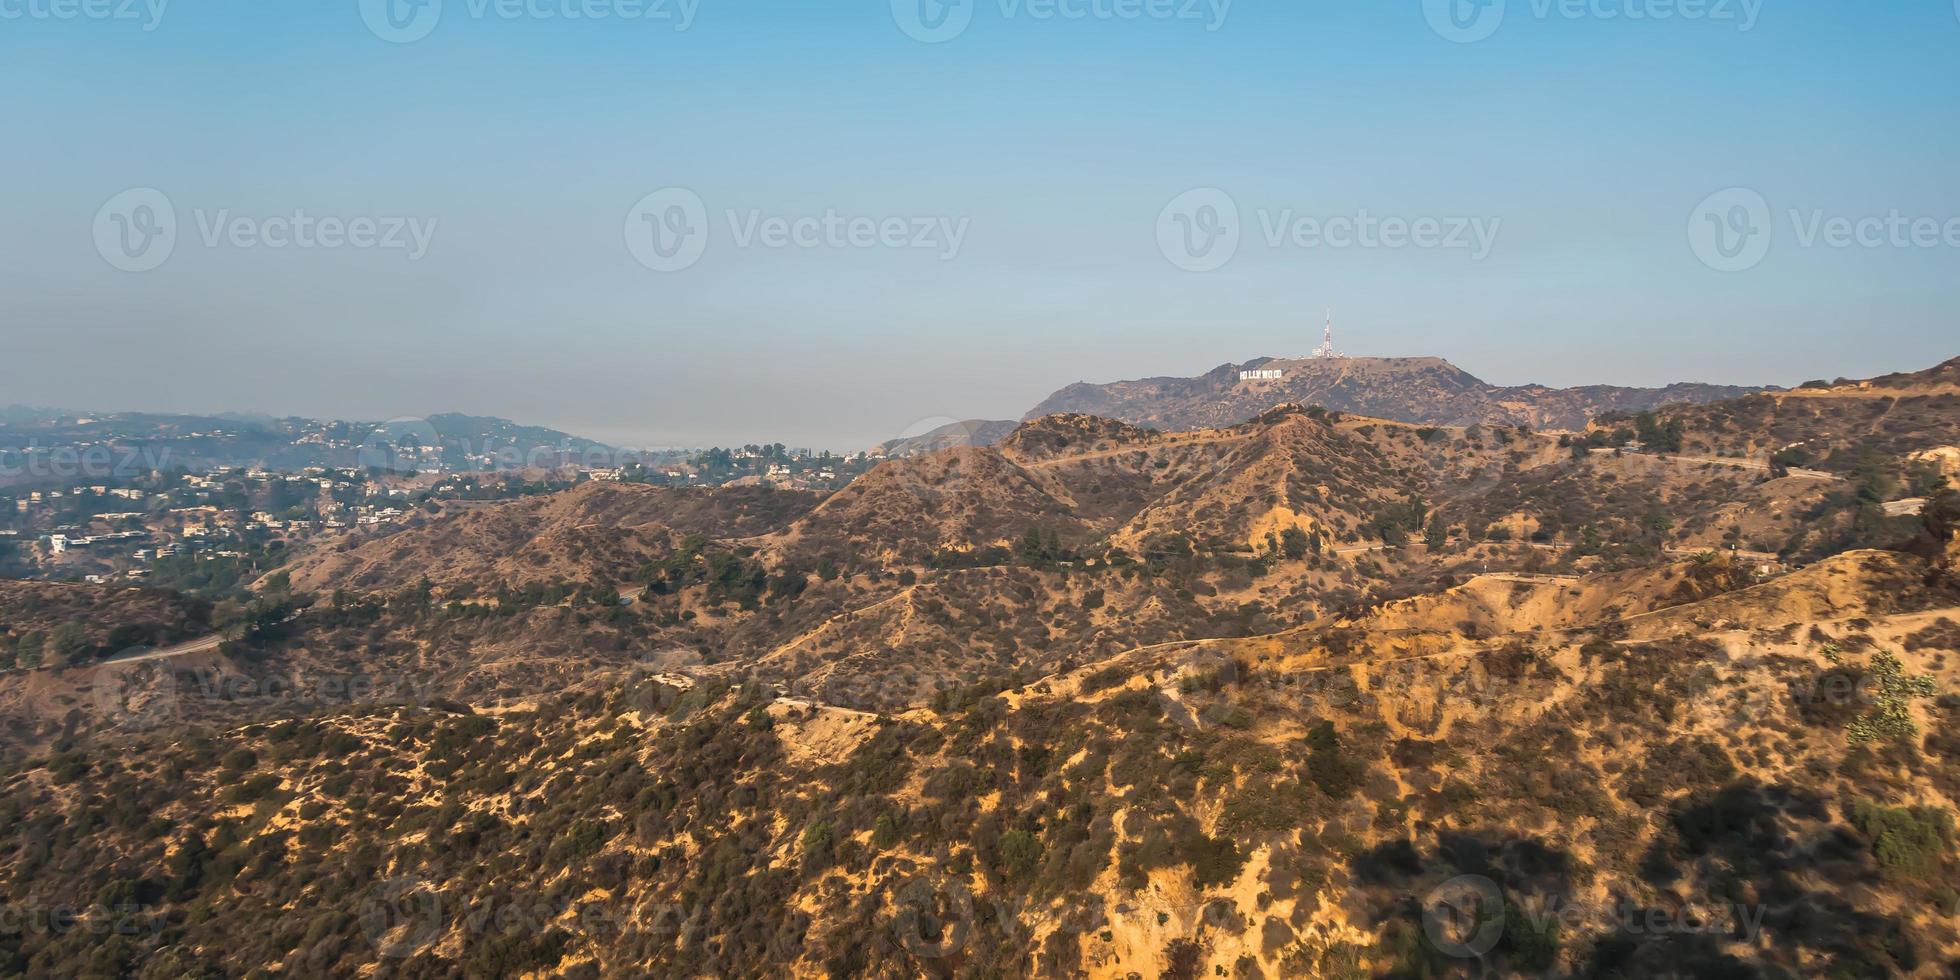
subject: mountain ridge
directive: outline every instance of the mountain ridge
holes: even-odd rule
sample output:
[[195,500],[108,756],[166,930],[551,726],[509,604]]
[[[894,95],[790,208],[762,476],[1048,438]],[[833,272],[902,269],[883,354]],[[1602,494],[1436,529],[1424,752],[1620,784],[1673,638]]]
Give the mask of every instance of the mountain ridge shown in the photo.
[[[1712,402],[1781,388],[1680,382],[1657,388],[1599,385],[1562,388],[1539,384],[1500,386],[1487,383],[1442,357],[1288,358],[1259,357],[1242,363],[1225,363],[1194,377],[1157,377],[1101,383],[1077,382],[1059,389],[1029,411],[1024,420],[1059,413],[1088,414],[1155,428],[1182,430],[1238,424],[1281,402],[1315,405],[1397,421],[1429,425],[1516,424],[1542,429],[1578,430],[1601,413],[1651,410],[1667,404]],[[1282,371],[1280,378],[1245,377],[1242,372]]]

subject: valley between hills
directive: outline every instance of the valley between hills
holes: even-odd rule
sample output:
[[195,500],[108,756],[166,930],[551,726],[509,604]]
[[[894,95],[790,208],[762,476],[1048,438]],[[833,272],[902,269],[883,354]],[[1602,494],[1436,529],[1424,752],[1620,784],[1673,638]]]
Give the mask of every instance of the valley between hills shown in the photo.
[[1077,391],[1007,431],[917,447],[830,492],[591,483],[509,502],[442,502],[397,524],[317,542],[231,598],[64,582],[0,581],[0,644],[63,631],[82,647],[151,651],[0,675],[0,884],[21,921],[0,932],[0,973],[55,976],[993,977],[1946,976],[1960,970],[1960,573],[1960,358],[1920,372],[1783,390],[1711,389],[1602,408],[1580,397],[1488,392],[1424,361],[1420,418],[1396,408],[1394,375],[1347,392],[1380,412],[1267,391],[1224,405],[1199,392]]

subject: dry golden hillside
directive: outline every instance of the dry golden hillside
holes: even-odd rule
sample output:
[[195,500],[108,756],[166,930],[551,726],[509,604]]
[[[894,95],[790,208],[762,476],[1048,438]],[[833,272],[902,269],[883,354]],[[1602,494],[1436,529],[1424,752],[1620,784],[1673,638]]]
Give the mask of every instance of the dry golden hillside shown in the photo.
[[1788,391],[1763,393],[1724,402],[1673,409],[1663,414],[1681,421],[1686,431],[1685,451],[1707,455],[1726,453],[1762,460],[1780,452],[1792,465],[1820,467],[1838,472],[1850,471],[1873,452],[1891,457],[1960,443],[1960,357],[1924,371],[1891,375],[1870,380],[1801,387]]
[[[0,867],[9,894],[46,896],[99,888],[113,866],[130,876],[132,905],[159,913],[97,953],[119,969],[234,972],[268,962],[297,973],[751,976],[1368,976],[1937,975],[1960,963],[1951,815],[1959,799],[1960,583],[1910,556],[1856,553],[1761,584],[1689,565],[1577,583],[1623,596],[1620,606],[1592,597],[1580,623],[1527,589],[1510,597],[1479,581],[1428,603],[1438,620],[1476,604],[1504,620],[1445,646],[1412,641],[1423,602],[1390,605],[1370,623],[1344,622],[1264,637],[1152,645],[893,715],[853,711],[676,663],[507,711],[392,703],[208,730],[191,740],[142,735],[110,752],[83,745],[6,776],[0,811],[71,861],[48,866],[17,844]],[[66,948],[37,939],[17,947],[21,969],[60,962]],[[1457,901],[1480,902],[1497,929],[1451,916]]]
[[[889,461],[824,501],[757,488],[699,492],[610,485],[438,514],[342,549],[318,549],[213,612],[227,638],[87,668],[0,674],[0,887],[28,917],[79,903],[84,921],[127,921],[128,930],[0,929],[0,974],[37,976],[762,977],[1937,977],[1960,971],[1960,578],[1960,499],[1912,455],[1950,442],[1950,404],[1897,377],[1791,392],[1765,425],[1827,423],[1847,464],[1825,470],[1497,424],[1419,425],[1286,405],[1230,427],[1165,433],[1078,415],[1041,418],[1001,441]],[[9,632],[70,607],[39,599],[5,607]],[[1664,412],[1627,422],[1692,444],[1699,429]],[[64,593],[135,617],[126,596]],[[1755,400],[1694,417],[1742,419]],[[1904,415],[1870,416],[1871,391]]]
[[767,533],[795,518],[815,503],[810,494],[754,488],[672,489],[610,483],[590,483],[567,492],[490,505],[476,505],[419,518],[408,526],[321,545],[286,566],[294,588],[303,591],[393,591],[427,580],[441,586],[491,590],[499,587],[522,588],[541,582],[596,580],[624,585],[645,562],[668,554],[687,533],[741,536]]

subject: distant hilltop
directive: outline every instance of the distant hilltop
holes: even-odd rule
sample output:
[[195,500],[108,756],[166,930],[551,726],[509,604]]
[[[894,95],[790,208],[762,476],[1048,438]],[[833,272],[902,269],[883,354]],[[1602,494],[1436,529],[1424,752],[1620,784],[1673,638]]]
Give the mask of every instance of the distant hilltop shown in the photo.
[[[1260,358],[1221,365],[1197,377],[1159,377],[1098,384],[1079,381],[1056,391],[1022,417],[1026,422],[1054,415],[1088,415],[1164,431],[1224,428],[1251,420],[1280,404],[1312,406],[1422,425],[1516,424],[1539,430],[1583,430],[1593,418],[1609,413],[1631,413],[1673,404],[1702,405],[1783,387],[1682,383],[1653,388],[1600,385],[1565,388],[1536,385],[1505,387],[1488,384],[1440,357],[1349,357],[1333,352],[1331,335],[1313,355],[1301,358]],[[964,445],[994,445],[1015,429],[1015,421],[971,420],[951,424],[920,436],[890,441],[880,448],[893,457],[908,456]]]
[[1312,405],[1410,423],[1437,425],[1518,424],[1537,429],[1582,429],[1598,414],[1653,409],[1665,404],[1714,402],[1774,388],[1686,383],[1650,388],[1599,385],[1570,388],[1530,385],[1510,387],[1492,386],[1439,357],[1351,357],[1326,355],[1295,359],[1259,358],[1240,364],[1223,364],[1195,378],[1162,377],[1097,384],[1080,382],[1056,391],[1026,415],[1027,420],[1060,413],[1095,415],[1162,430],[1185,430],[1228,426],[1244,422],[1281,403]]

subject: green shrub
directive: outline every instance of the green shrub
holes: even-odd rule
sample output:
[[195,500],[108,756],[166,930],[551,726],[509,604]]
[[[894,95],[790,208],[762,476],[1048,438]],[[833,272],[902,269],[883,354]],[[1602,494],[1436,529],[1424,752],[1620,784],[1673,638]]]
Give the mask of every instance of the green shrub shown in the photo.
[[1011,830],[1002,835],[999,842],[1000,863],[1003,873],[1010,879],[1024,878],[1037,867],[1044,853],[1044,846],[1034,834],[1023,830]]
[[1937,690],[1930,676],[1905,676],[1901,660],[1889,653],[1877,653],[1871,659],[1870,675],[1877,683],[1872,709],[1850,724],[1848,731],[1849,741],[1854,744],[1875,741],[1903,740],[1916,736],[1920,731],[1911,714],[1910,705],[1913,700],[1933,697]]
[[1937,874],[1943,866],[1946,851],[1953,842],[1954,825],[1951,813],[1931,807],[1888,808],[1869,801],[1859,801],[1853,806],[1852,823],[1872,842],[1873,854],[1887,876],[1909,878],[1929,878]]

